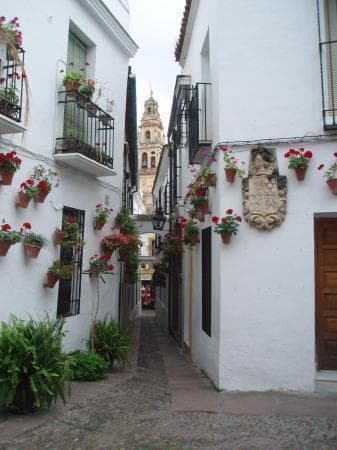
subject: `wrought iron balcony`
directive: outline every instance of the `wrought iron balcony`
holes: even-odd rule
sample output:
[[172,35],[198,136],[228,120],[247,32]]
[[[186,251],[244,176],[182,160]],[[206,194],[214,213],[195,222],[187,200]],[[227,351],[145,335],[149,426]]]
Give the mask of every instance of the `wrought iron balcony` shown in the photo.
[[3,43],[0,47],[0,134],[13,133],[25,131],[23,127],[12,122],[13,121],[19,123],[22,119],[22,104],[23,78],[24,50],[21,48],[18,49],[18,55],[22,63],[22,66],[19,62],[7,49],[7,45]]
[[211,148],[212,143],[211,139],[210,124],[211,123],[209,115],[210,115],[210,83],[197,83],[195,87],[192,90],[191,99],[187,110],[188,126],[189,158],[191,164],[198,163],[203,159],[202,150]]
[[76,91],[62,91],[58,93],[59,95],[59,106],[63,108],[62,112],[63,116],[63,129],[59,131],[62,136],[56,138],[55,160],[66,163],[80,170],[96,176],[116,175],[113,169],[114,143],[114,118],[90,100],[87,96],[83,95]]

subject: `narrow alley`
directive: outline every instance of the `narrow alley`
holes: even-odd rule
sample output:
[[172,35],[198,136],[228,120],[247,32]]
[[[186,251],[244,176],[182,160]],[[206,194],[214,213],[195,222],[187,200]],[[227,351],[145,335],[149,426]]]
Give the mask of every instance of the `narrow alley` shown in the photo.
[[148,312],[141,319],[135,321],[132,331],[136,350],[130,358],[130,366],[122,371],[113,372],[104,382],[88,383],[72,383],[70,399],[64,407],[60,402],[47,412],[36,413],[30,416],[1,416],[0,422],[1,450],[18,449],[62,449],[66,450],[85,449],[237,449],[300,449],[325,450],[337,448],[337,415],[336,398],[325,395],[312,394],[307,396],[276,393],[261,393],[231,394],[215,391],[208,380],[194,367],[176,347],[175,343],[158,329],[152,314]]

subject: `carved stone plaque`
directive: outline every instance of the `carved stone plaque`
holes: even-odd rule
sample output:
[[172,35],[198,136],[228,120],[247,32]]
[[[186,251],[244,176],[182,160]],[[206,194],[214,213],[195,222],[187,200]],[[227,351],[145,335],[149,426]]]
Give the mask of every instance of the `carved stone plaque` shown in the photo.
[[243,198],[243,213],[244,217],[249,224],[261,230],[271,230],[282,223],[286,215],[287,203],[287,176],[279,176],[279,173],[275,149],[270,149],[263,147],[258,147],[251,150],[248,176],[242,180]]

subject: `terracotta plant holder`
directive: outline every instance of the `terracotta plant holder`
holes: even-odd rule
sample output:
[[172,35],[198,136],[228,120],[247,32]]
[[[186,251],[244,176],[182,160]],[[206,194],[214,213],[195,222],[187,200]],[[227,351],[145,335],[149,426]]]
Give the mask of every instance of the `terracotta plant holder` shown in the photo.
[[41,247],[34,245],[29,244],[25,244],[24,246],[25,248],[25,252],[26,256],[33,258],[37,258],[42,247]]
[[198,208],[195,211],[194,217],[201,222],[204,222],[205,218],[205,214],[206,214],[204,211]]
[[217,182],[217,179],[216,174],[210,174],[206,177],[205,182],[205,184],[210,187],[215,187]]
[[227,181],[231,183],[233,183],[235,179],[236,173],[236,169],[230,168],[225,168],[225,172]]
[[94,223],[94,229],[97,230],[101,230],[105,224],[107,222],[103,221],[99,221],[96,219]]
[[294,170],[296,174],[297,180],[299,181],[303,181],[305,178],[306,173],[307,169],[308,168],[295,168]]
[[35,201],[39,203],[43,203],[48,195],[49,193],[49,191],[42,191],[40,192],[39,192],[35,199]]
[[75,90],[76,91],[78,91],[82,83],[79,81],[70,81],[72,80],[68,81],[64,84],[65,91],[66,91],[68,96],[75,96],[76,94]]
[[18,194],[16,202],[16,206],[22,208],[27,208],[28,204],[30,203],[31,197],[27,194],[23,192],[19,191]]
[[53,241],[55,246],[57,245],[61,245],[63,243],[65,235],[64,231],[57,229],[54,234],[54,241]]
[[202,222],[204,221],[204,219],[205,215],[209,213],[209,204],[207,199],[204,199],[202,203],[201,203],[196,207],[195,208],[195,218]]
[[330,189],[333,194],[337,195],[337,178],[333,179],[329,179],[328,178],[327,183]]
[[224,244],[228,244],[231,240],[232,234],[224,233],[222,233],[221,236],[222,240]]
[[8,171],[0,170],[1,182],[2,185],[11,185],[12,183],[13,177],[15,172],[11,171]]
[[0,241],[0,256],[6,256],[7,253],[11,245],[11,243],[7,241]]
[[43,287],[49,288],[53,288],[58,280],[58,279],[55,275],[48,273],[47,274],[47,279],[45,283],[44,282]]
[[190,238],[190,245],[192,246],[196,245],[199,241],[199,237],[198,234],[193,234],[195,235],[191,235]]

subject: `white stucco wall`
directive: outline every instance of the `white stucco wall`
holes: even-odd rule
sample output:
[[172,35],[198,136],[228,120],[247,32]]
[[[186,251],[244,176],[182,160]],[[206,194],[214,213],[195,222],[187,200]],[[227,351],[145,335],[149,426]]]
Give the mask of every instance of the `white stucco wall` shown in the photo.
[[[112,36],[88,10],[84,2],[64,0],[57,2],[44,2],[39,0],[17,4],[9,3],[2,9],[2,14],[9,19],[18,15],[23,35],[23,46],[26,52],[25,59],[31,94],[29,118],[27,132],[22,142],[21,136],[9,135],[2,137],[1,151],[12,150],[12,144],[24,145],[23,150],[18,149],[19,156],[23,159],[21,169],[15,174],[13,185],[0,187],[0,220],[5,220],[18,230],[23,222],[30,221],[34,231],[44,234],[49,243],[36,260],[25,258],[22,245],[13,246],[6,257],[0,257],[1,287],[0,320],[7,320],[11,313],[23,318],[30,314],[34,317],[43,317],[46,312],[52,317],[56,316],[57,306],[58,284],[51,290],[42,287],[46,271],[51,262],[59,257],[60,247],[54,247],[52,240],[55,229],[61,226],[63,206],[85,210],[85,242],[83,257],[83,270],[87,269],[90,256],[100,252],[99,243],[102,237],[111,233],[111,225],[121,203],[121,194],[127,74],[130,53]],[[56,132],[62,125],[62,117],[57,108],[57,92],[61,86],[62,76],[59,72],[67,58],[68,31],[70,22],[89,46],[88,57],[90,64],[87,74],[106,86],[106,95],[113,98],[114,104],[112,115],[115,119],[114,169],[118,175],[99,180],[64,165],[57,165],[53,160]],[[44,204],[36,204],[32,201],[27,209],[15,208],[15,198],[21,182],[28,178],[34,166],[39,163],[58,171],[60,181],[59,187],[52,190]],[[97,298],[95,281],[89,279],[89,275],[82,275],[80,314],[66,319],[67,332],[64,344],[66,350],[84,347],[88,338],[93,306]],[[116,275],[106,276],[106,284],[100,282],[100,298],[99,319],[106,314],[118,319],[119,265],[114,254],[111,262],[115,267]],[[102,203],[114,210],[108,224],[100,231],[93,230],[93,216],[96,203]],[[124,27],[128,28],[127,0],[107,1]],[[106,107],[103,101],[100,106]]]

